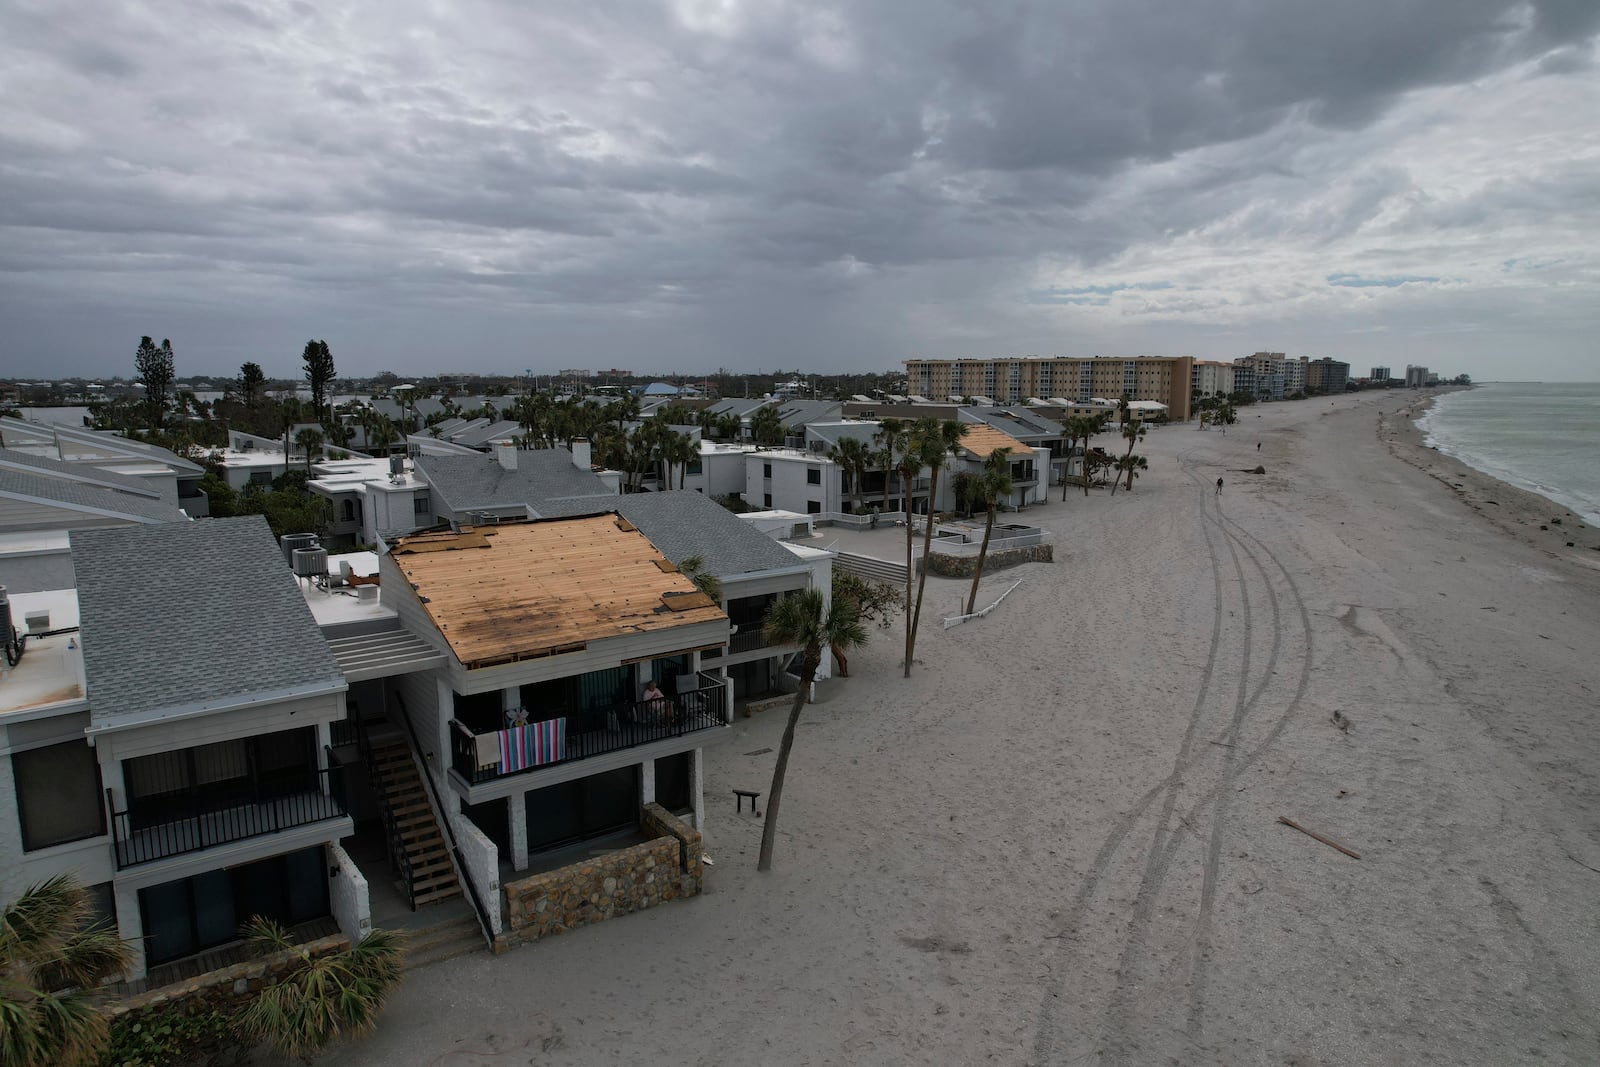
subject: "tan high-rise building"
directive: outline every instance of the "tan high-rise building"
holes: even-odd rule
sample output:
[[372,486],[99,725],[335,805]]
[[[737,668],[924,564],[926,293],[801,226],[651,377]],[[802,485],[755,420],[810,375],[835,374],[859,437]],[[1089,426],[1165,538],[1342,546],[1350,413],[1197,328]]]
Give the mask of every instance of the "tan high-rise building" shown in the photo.
[[940,402],[952,397],[989,397],[1003,403],[1018,403],[1030,397],[1046,399],[1057,397],[1080,401],[1095,397],[1156,401],[1168,406],[1171,420],[1188,420],[1191,410],[1192,357],[1029,357],[995,359],[907,360],[907,392]]

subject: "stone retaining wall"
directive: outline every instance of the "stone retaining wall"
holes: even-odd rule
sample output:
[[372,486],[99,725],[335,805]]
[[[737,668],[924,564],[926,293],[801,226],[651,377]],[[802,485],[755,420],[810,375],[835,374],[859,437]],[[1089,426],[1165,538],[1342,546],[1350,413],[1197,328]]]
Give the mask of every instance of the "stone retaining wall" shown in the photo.
[[506,941],[511,944],[527,942],[676,899],[700,894],[702,873],[700,833],[657,805],[649,804],[641,814],[641,825],[646,833],[659,833],[663,836],[600,857],[504,884],[506,907]]
[[[216,1010],[230,1013],[238,1009],[264,987],[273,985],[301,961],[301,951],[283,950],[263,957],[216,970],[170,985],[147,991],[107,1005],[105,1011],[113,1023],[128,1015],[176,1011],[182,1014],[195,1014]],[[335,934],[306,943],[299,947],[315,958],[347,950],[352,943],[342,934]]]
[[[990,552],[986,558],[984,568],[985,574],[1030,562],[1053,562],[1053,544],[1042,544]],[[928,566],[932,574],[944,577],[969,578],[974,574],[977,564],[977,556],[956,556],[934,552],[928,557]],[[922,561],[918,559],[917,564],[920,573]]]

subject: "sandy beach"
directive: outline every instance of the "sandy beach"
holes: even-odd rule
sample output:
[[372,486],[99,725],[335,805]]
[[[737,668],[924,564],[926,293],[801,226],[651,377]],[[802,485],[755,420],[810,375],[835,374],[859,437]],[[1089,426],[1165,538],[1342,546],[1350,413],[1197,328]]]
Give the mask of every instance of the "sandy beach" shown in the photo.
[[[1594,717],[1600,673],[1600,536],[1551,503],[1496,483],[1423,446],[1410,420],[1418,394],[1393,393],[1248,407],[1227,434],[1183,424],[1153,431],[1144,447],[1152,468],[1131,493],[1073,492],[1027,514],[1056,533],[1056,560],[992,575],[980,602],[1025,581],[988,619],[941,629],[964,584],[931,578],[913,677],[901,679],[899,630],[881,631],[804,715],[789,774],[775,871],[755,873],[760,822],[734,813],[733,786],[766,790],[784,714],[758,714],[708,757],[707,895],[494,956],[471,956],[413,973],[372,1036],[327,1054],[325,1064],[849,1063],[1152,1064],[1600,1063],[1600,725]],[[1283,815],[1359,853],[1359,861],[1278,822]]]

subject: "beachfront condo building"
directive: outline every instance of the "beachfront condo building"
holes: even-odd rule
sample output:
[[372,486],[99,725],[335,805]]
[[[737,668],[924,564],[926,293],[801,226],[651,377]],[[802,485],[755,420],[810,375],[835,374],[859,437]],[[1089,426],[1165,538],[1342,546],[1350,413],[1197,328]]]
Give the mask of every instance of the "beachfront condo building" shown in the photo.
[[1328,356],[1316,360],[1302,361],[1305,373],[1304,390],[1309,393],[1334,394],[1345,392],[1349,379],[1350,368],[1348,363],[1337,361]]
[[1414,365],[1408,365],[1405,374],[1405,383],[1408,388],[1419,388],[1426,387],[1430,382],[1430,372],[1426,366]]
[[9,604],[0,628],[19,612],[29,630],[0,681],[0,831],[0,892],[8,900],[48,878],[69,872],[90,888],[101,913],[133,950],[128,979],[151,977],[238,940],[240,926],[252,915],[358,938],[368,923],[367,885],[338,843],[353,831],[342,774],[331,758],[332,730],[346,716],[346,680],[323,638],[264,519],[252,517],[72,530],[69,536],[75,586],[20,595]]
[[1060,397],[1082,401],[1097,397],[1156,401],[1168,406],[1169,419],[1182,421],[1190,417],[1193,357],[1041,357],[1031,356],[999,359],[923,359],[906,361],[909,391],[915,395],[938,400],[989,397],[1008,403],[1020,403],[1031,397]]
[[1192,371],[1191,386],[1192,395],[1198,398],[1227,397],[1235,391],[1235,366],[1231,363],[1222,361],[1202,360],[1195,360]]
[[1391,368],[1386,366],[1378,366],[1371,368],[1369,375],[1369,380],[1374,383],[1383,383],[1388,381],[1391,376]]

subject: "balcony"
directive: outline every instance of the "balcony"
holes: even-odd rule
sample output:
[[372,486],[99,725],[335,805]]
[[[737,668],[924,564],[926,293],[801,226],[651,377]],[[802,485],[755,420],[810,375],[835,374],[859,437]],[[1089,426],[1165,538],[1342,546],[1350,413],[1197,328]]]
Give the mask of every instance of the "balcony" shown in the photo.
[[628,702],[555,714],[546,709],[541,720],[530,711],[528,724],[489,731],[475,731],[459,719],[451,719],[452,769],[468,784],[478,784],[725,726],[725,683],[703,673],[698,675],[699,688],[655,700]]
[[201,789],[182,790],[136,801],[126,810],[117,810],[110,789],[106,791],[117,866],[121,869],[346,816],[341,770],[335,768],[324,770],[307,769],[299,776],[301,788],[287,788],[280,792],[252,797]]

